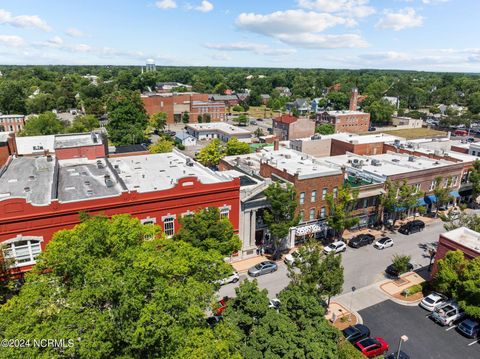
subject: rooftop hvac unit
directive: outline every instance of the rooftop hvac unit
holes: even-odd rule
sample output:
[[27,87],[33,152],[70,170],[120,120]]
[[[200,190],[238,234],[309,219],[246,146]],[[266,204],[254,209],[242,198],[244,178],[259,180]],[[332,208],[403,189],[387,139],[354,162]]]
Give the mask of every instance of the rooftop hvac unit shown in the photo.
[[399,139],[395,139],[394,142],[394,146],[399,146],[400,144],[400,140]]
[[409,156],[408,159],[409,162],[415,162],[416,158],[413,156]]
[[400,162],[400,160],[396,158],[392,159],[392,162],[396,162],[396,163]]
[[372,159],[371,162],[372,165],[375,166],[381,166],[381,162],[377,159]]
[[51,155],[47,155],[47,162],[52,162],[53,159]]
[[194,167],[192,166],[194,165],[192,159],[188,158],[186,160],[186,165],[190,167]]

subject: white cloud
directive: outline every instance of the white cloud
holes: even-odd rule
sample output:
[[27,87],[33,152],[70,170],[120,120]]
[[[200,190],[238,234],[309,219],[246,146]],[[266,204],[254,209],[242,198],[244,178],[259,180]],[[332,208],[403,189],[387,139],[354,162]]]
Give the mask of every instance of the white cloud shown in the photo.
[[417,14],[413,8],[405,8],[397,11],[389,10],[385,10],[384,15],[379,21],[376,25],[376,27],[384,29],[392,29],[398,31],[408,28],[419,27],[423,25],[424,17]]
[[215,53],[211,55],[210,54],[210,58],[217,61],[228,61],[232,60],[232,57],[225,53]]
[[289,45],[308,48],[343,48],[364,47],[368,46],[367,42],[358,34],[331,34],[327,35],[319,34],[325,30],[339,25],[349,27],[356,26],[356,21],[350,18],[346,18],[328,13],[320,13],[312,11],[308,12],[301,10],[290,10],[286,11],[278,11],[270,14],[264,15],[252,13],[243,13],[238,16],[236,20],[236,26],[241,29],[255,33],[269,36]]
[[162,9],[172,9],[177,8],[177,4],[175,0],[159,0],[161,1],[156,1],[155,4],[156,7]]
[[370,0],[297,0],[299,6],[303,8],[331,13],[337,13],[344,16],[353,17],[366,17],[375,13],[377,11],[373,7],[368,5]]
[[51,31],[51,27],[47,24],[48,23],[36,15],[24,15],[14,16],[9,12],[0,8],[0,24],[6,24],[17,27],[26,28],[36,28],[45,31]]
[[209,12],[213,10],[214,8],[213,4],[210,2],[206,0],[202,0],[201,4],[198,6],[194,8],[197,10],[203,12]]
[[449,2],[451,0],[422,0],[422,3],[428,5],[433,4],[437,4]]
[[82,31],[75,28],[70,28],[65,31],[65,32],[68,36],[77,38],[82,37],[86,36],[85,35]]
[[24,45],[24,39],[18,36],[12,35],[0,35],[0,43],[7,46],[18,47]]
[[282,56],[291,55],[297,52],[295,49],[283,48],[273,48],[268,45],[262,44],[254,43],[236,42],[238,43],[220,44],[206,44],[205,47],[216,50],[227,51],[241,51],[252,52],[256,54],[262,55],[275,56]]
[[64,43],[63,39],[59,36],[55,36],[49,40],[47,41],[50,43],[54,45],[62,45]]

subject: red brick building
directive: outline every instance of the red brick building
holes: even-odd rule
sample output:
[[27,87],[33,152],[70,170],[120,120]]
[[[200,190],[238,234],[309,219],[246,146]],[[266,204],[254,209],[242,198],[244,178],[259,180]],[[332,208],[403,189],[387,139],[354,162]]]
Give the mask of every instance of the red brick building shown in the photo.
[[273,130],[273,134],[277,136],[281,140],[289,140],[308,137],[314,135],[315,131],[315,122],[307,118],[298,118],[294,116],[286,114],[284,114],[279,117],[273,119],[273,123],[272,126]]
[[466,259],[470,260],[480,256],[480,233],[474,231],[464,227],[463,227],[441,234],[440,235],[431,275],[433,278],[438,271],[438,261],[444,258],[449,251],[454,251],[459,250],[463,252]]
[[0,242],[6,246],[6,255],[16,259],[15,270],[19,272],[26,272],[35,263],[35,259],[58,230],[71,228],[79,223],[79,212],[83,211],[93,215],[100,214],[110,215],[126,213],[138,218],[145,224],[155,223],[161,226],[167,235],[172,235],[179,229],[181,217],[199,209],[213,206],[219,208],[221,216],[230,219],[236,232],[239,227],[239,195],[240,181],[225,175],[213,172],[188,158],[179,152],[151,155],[119,156],[114,158],[100,157],[89,159],[85,157],[79,158],[68,157],[65,151],[60,159],[54,155],[9,157],[5,170],[0,173]]
[[12,154],[16,153],[15,134],[13,133],[4,132],[0,132],[0,169],[7,161]]
[[193,93],[180,93],[176,94],[170,93],[157,93],[153,94],[145,94],[141,96],[142,101],[146,111],[149,116],[161,112],[165,112],[167,115],[167,123],[172,123],[181,122],[183,113],[188,112],[190,115],[190,121],[188,122],[196,123],[199,114],[210,114],[212,121],[223,121],[225,118],[225,103],[221,101],[209,101],[209,97],[208,94]]
[[16,133],[23,129],[23,128],[25,124],[25,116],[23,115],[0,115],[0,132],[6,131]]

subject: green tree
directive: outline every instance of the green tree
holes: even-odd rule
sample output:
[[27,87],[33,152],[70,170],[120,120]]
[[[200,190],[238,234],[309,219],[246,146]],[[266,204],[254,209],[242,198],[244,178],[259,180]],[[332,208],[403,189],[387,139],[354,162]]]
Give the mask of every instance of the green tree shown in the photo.
[[247,154],[251,152],[251,150],[249,144],[244,142],[239,141],[236,137],[231,137],[227,142],[225,148],[225,153],[227,156],[238,155]]
[[71,125],[68,129],[68,132],[73,133],[79,133],[90,132],[100,127],[100,125],[99,121],[97,117],[92,115],[86,115],[82,116],[76,116]]
[[215,87],[213,91],[214,93],[223,95],[228,90],[228,86],[224,83],[218,83]]
[[58,118],[55,113],[49,112],[45,112],[45,113],[35,116],[30,117],[26,122],[24,127],[19,134],[19,136],[29,136],[46,135],[50,135],[62,133],[65,131],[65,126]]
[[10,276],[9,270],[12,263],[12,258],[6,258],[4,252],[5,254],[5,246],[2,244],[0,244],[0,305],[2,305],[12,293],[14,283]]
[[365,111],[370,113],[372,122],[379,124],[384,124],[386,125],[391,123],[391,118],[395,110],[394,106],[393,106],[386,100],[376,100],[378,101],[373,101],[370,105],[366,106]]
[[[127,215],[117,215],[109,219],[105,217],[92,217],[70,230],[63,230],[56,233],[39,258],[33,271],[27,275],[25,283],[18,294],[0,308],[0,332],[2,337],[31,339],[38,338],[64,338],[73,340],[73,346],[63,348],[61,355],[55,347],[41,348],[32,347],[23,349],[22,355],[26,357],[58,357],[111,358],[115,357],[142,358],[157,357],[178,358],[180,353],[190,348],[192,337],[196,338],[196,342],[211,341],[210,349],[220,351],[229,346],[229,340],[218,336],[204,325],[205,311],[213,299],[214,287],[211,282],[219,277],[219,272],[227,272],[229,267],[217,250],[205,251],[188,243],[164,238],[156,225],[142,225],[140,221]],[[2,358],[18,358],[18,350],[14,348],[2,348]],[[214,357],[220,353],[211,352]]]
[[283,184],[276,182],[268,186],[268,188],[264,191],[270,207],[264,212],[264,220],[272,237],[274,250],[274,258],[280,255],[280,250],[284,243],[289,232],[289,228],[298,224],[300,218],[295,214],[297,208],[296,193],[294,187],[289,184]]
[[174,146],[174,142],[168,139],[164,138],[159,138],[155,143],[150,145],[149,148],[150,153],[156,154],[161,153],[165,153],[172,152]]
[[182,122],[185,124],[189,123],[190,120],[190,116],[188,112],[186,110],[182,115]]
[[470,112],[474,114],[476,114],[480,113],[480,92],[476,92],[468,96],[467,100],[467,104]]
[[335,133],[335,129],[334,125],[330,124],[321,124],[317,126],[316,127],[315,132],[320,134],[323,135],[328,135],[333,134]]
[[259,127],[254,131],[254,135],[258,138],[262,137],[263,135],[264,137],[264,133],[263,130]]
[[475,160],[474,164],[473,162],[473,167],[468,176],[469,181],[472,185],[472,195],[475,201],[480,195],[480,162],[479,160]]
[[394,269],[400,274],[402,274],[408,271],[408,267],[411,259],[411,256],[407,255],[394,255],[392,259],[392,264]]
[[218,139],[213,139],[204,147],[200,151],[196,157],[199,162],[208,167],[214,167],[218,165],[220,161],[224,154],[224,144]]
[[181,228],[174,237],[175,240],[181,240],[192,244],[195,248],[199,248],[206,251],[212,250],[216,250],[225,256],[229,256],[241,249],[241,241],[235,233],[233,226],[228,218],[221,218],[219,209],[215,207],[210,207],[196,212],[192,215],[185,216],[180,220],[181,224]]
[[147,116],[140,97],[140,93],[126,90],[122,90],[114,93],[108,98],[107,105],[109,120],[107,127],[109,140],[115,145],[122,145],[136,143],[140,143],[144,141],[144,132],[147,126]]
[[212,122],[211,121],[211,115],[209,113],[205,113],[203,116],[203,122],[208,123]]
[[466,262],[460,274],[459,281],[455,284],[457,285],[455,298],[456,298],[459,304],[465,311],[468,315],[478,320],[480,319],[480,256]]
[[26,114],[26,94],[24,89],[24,85],[18,81],[3,80],[0,84],[0,112],[7,114]]
[[167,114],[164,112],[159,112],[152,115],[149,120],[149,125],[153,128],[159,131],[163,131],[165,129],[167,122]]
[[436,198],[436,216],[438,216],[439,209],[448,204],[452,200],[452,196],[450,194],[451,189],[450,188],[452,180],[453,179],[449,178],[445,179],[439,176],[434,179],[434,189],[433,193]]
[[349,186],[342,186],[336,193],[330,193],[326,196],[328,211],[327,222],[328,226],[334,230],[337,237],[342,238],[344,231],[353,227],[358,224],[359,220],[358,217],[353,216],[353,209],[358,197],[358,190],[354,190]]
[[26,99],[26,109],[27,113],[32,114],[37,114],[42,113],[53,110],[56,106],[56,102],[55,98],[52,94],[48,93],[42,93]]
[[408,185],[406,181],[401,182],[397,181],[393,182],[387,179],[385,186],[386,191],[380,199],[383,210],[384,223],[389,219],[391,219],[394,226],[398,218],[398,214],[408,209],[416,207],[418,200],[422,195],[422,193],[418,191],[416,187],[412,185]]
[[343,269],[341,262],[341,256],[332,253],[328,255],[324,254],[320,245],[311,240],[299,249],[299,257],[301,260],[296,261],[295,268],[289,265],[289,276],[292,280],[293,285],[296,285],[302,288],[304,292],[309,294],[315,297],[325,299],[328,306],[330,303],[330,298],[335,295],[341,293],[344,280]]
[[248,119],[247,115],[243,114],[240,114],[235,120],[239,126],[246,126],[248,121]]

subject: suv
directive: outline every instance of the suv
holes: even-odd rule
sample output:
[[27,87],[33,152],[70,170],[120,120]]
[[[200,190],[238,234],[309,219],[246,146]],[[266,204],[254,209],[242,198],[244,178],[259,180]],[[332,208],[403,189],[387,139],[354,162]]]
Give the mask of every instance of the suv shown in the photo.
[[368,327],[364,325],[360,324],[356,324],[345,329],[342,332],[346,340],[353,344],[357,343],[359,341],[369,337],[370,335],[370,331]]
[[329,254],[332,252],[336,254],[342,252],[344,252],[346,249],[346,244],[342,241],[337,241],[335,242],[334,242],[324,248],[323,252],[328,255]]
[[462,334],[470,338],[476,338],[477,336],[480,332],[480,323],[477,321],[470,319],[466,319],[460,323],[457,327],[456,329]]
[[372,244],[375,239],[374,235],[368,234],[361,234],[354,237],[349,241],[348,245],[353,248],[358,248],[367,245]]
[[443,326],[452,325],[456,321],[461,319],[466,315],[463,311],[457,304],[453,302],[449,302],[442,305],[438,307],[434,310],[430,316],[431,319]]
[[423,230],[425,228],[425,224],[423,221],[419,220],[414,220],[412,221],[404,224],[399,228],[398,232],[402,234],[408,235],[415,232],[419,232]]
[[412,271],[414,268],[413,264],[412,263],[408,263],[407,266],[407,271],[405,272],[401,272],[392,264],[388,266],[385,270],[385,271],[387,275],[394,278],[398,278],[401,274]]

